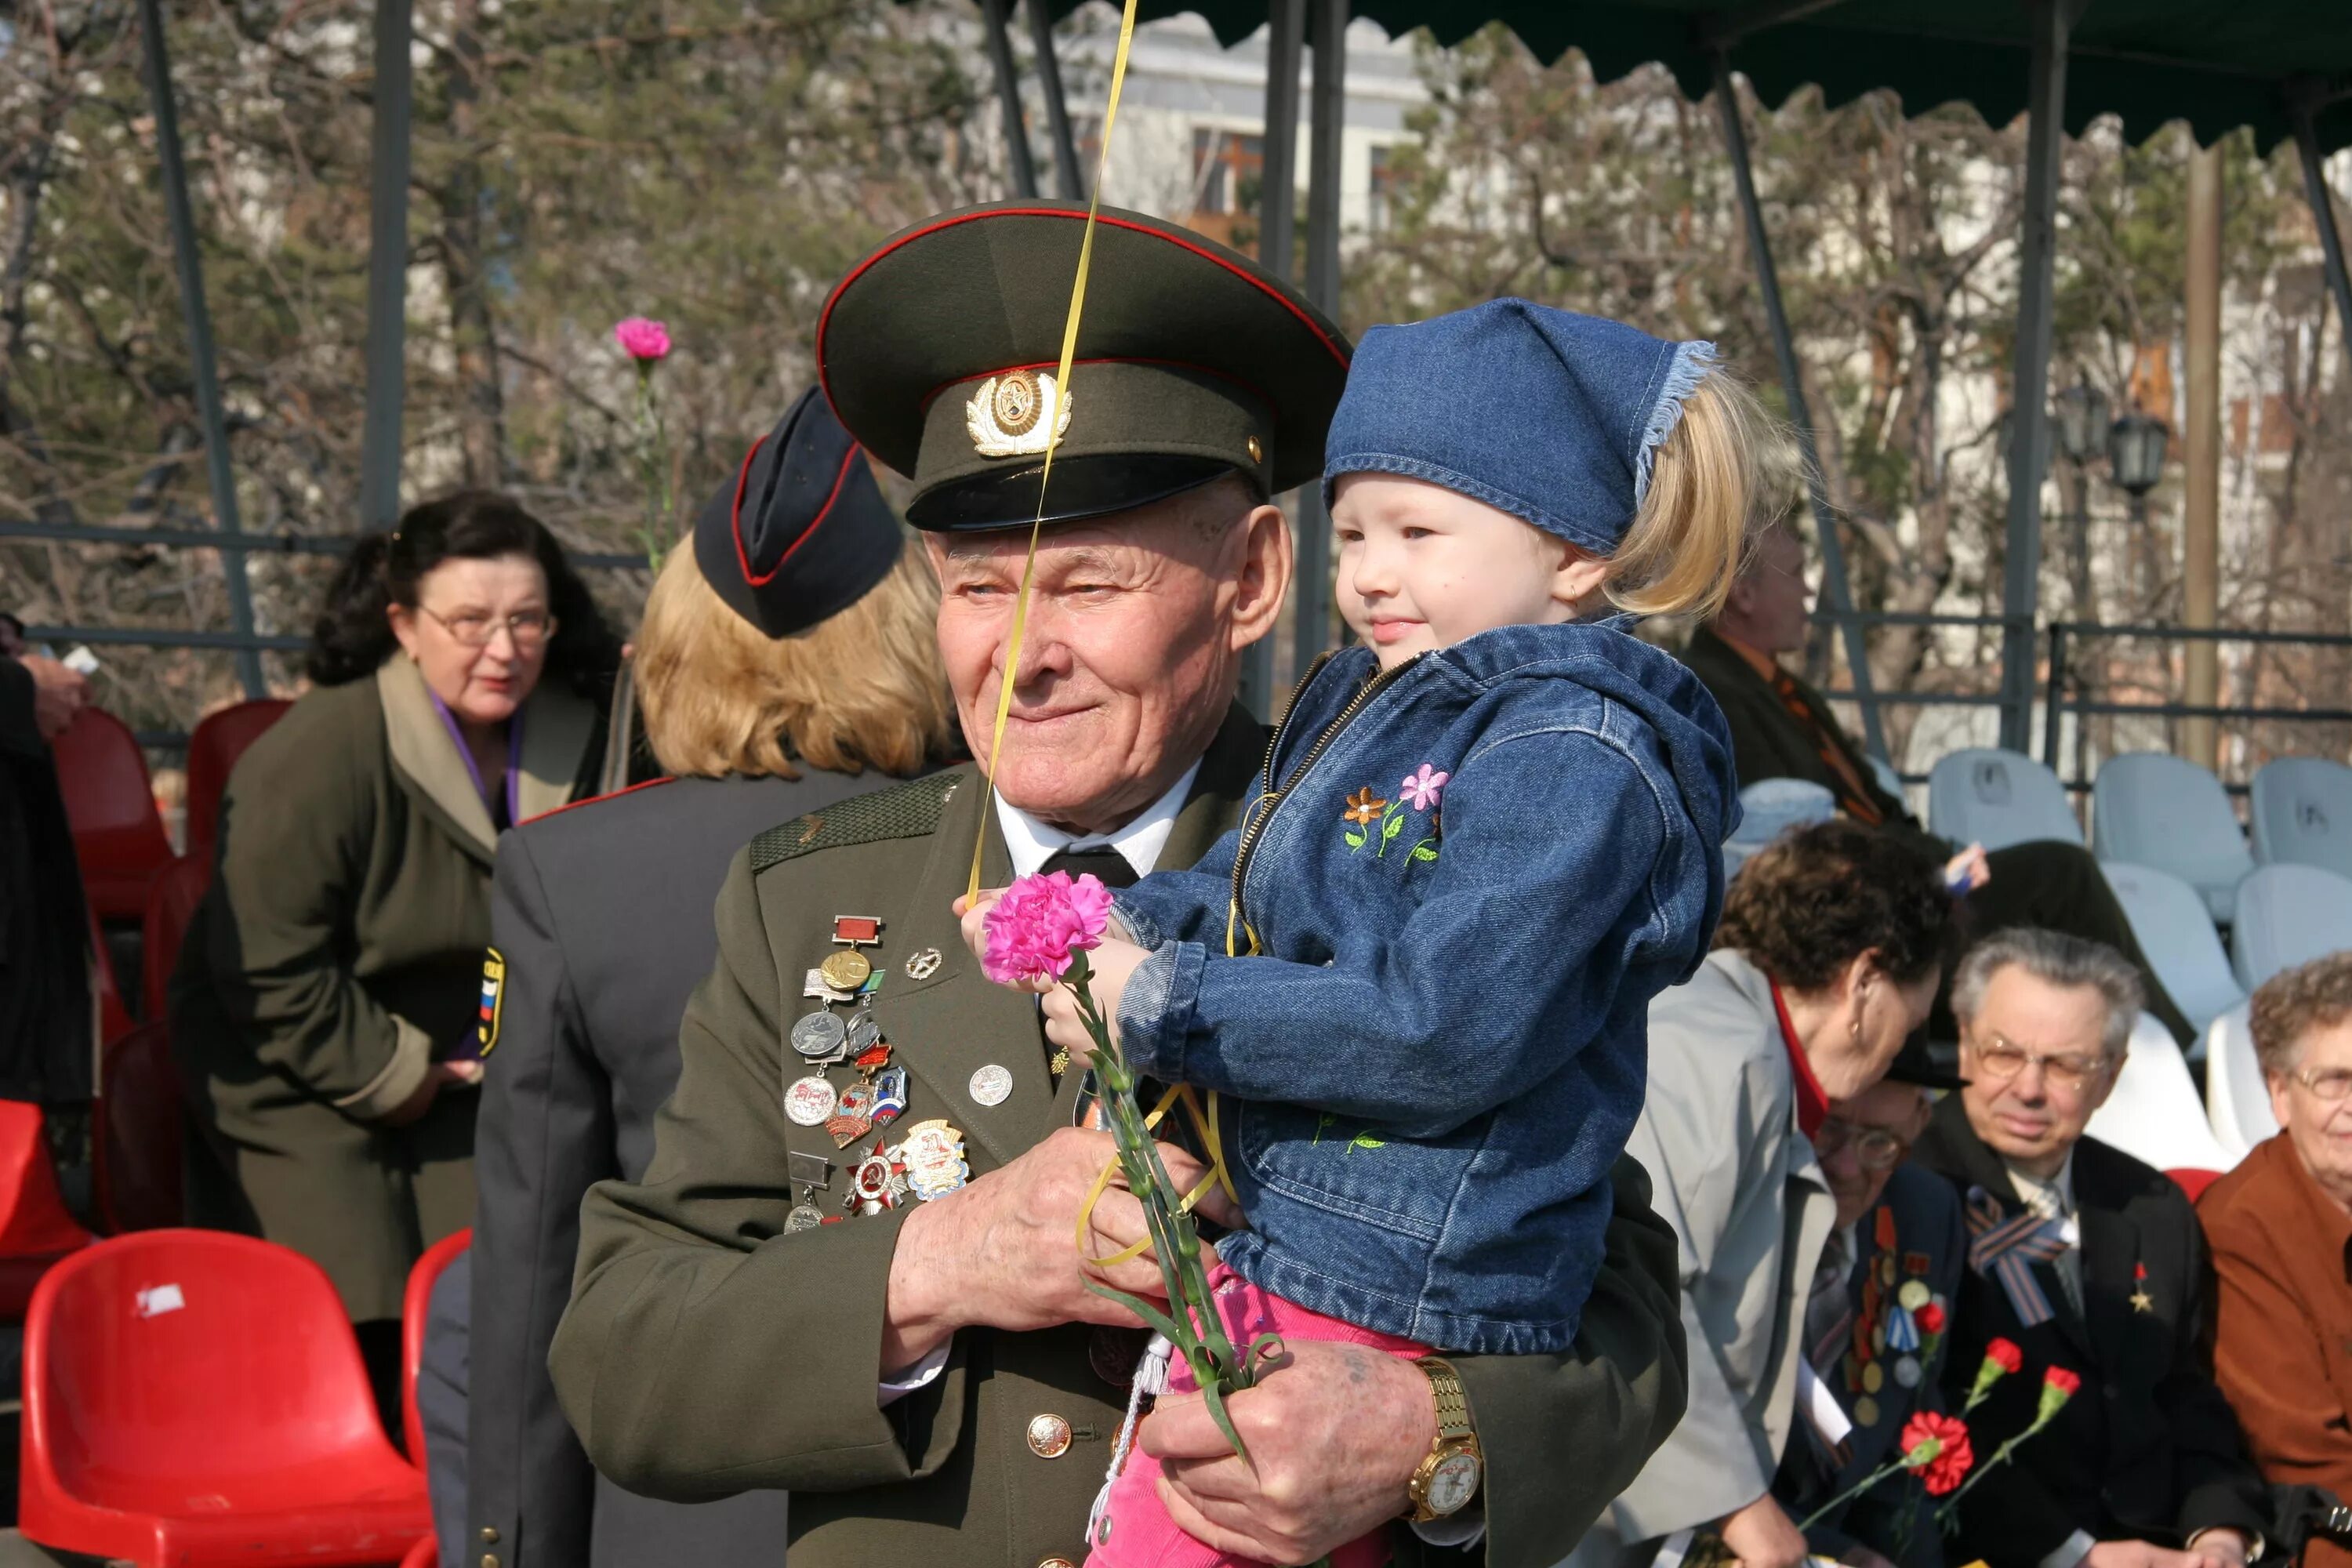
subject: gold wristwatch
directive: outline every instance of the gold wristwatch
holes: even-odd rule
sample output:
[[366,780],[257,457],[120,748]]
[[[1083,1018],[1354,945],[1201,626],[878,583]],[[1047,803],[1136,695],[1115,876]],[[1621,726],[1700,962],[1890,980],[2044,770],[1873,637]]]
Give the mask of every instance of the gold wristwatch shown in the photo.
[[1483,1455],[1471,1422],[1467,1402],[1455,1371],[1445,1360],[1431,1357],[1415,1362],[1428,1378],[1434,1396],[1438,1435],[1409,1483],[1412,1523],[1424,1523],[1455,1514],[1476,1495],[1483,1479]]

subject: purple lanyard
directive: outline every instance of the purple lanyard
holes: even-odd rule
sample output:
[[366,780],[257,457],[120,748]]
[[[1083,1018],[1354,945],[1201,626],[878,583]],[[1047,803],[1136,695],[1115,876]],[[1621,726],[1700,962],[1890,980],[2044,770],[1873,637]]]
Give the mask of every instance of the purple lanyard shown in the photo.
[[[520,818],[519,801],[520,756],[523,726],[523,711],[519,708],[508,722],[508,753],[504,777],[504,796],[509,827],[516,825]],[[467,770],[478,797],[488,799],[485,785],[474,755],[449,708],[428,688],[428,695]]]

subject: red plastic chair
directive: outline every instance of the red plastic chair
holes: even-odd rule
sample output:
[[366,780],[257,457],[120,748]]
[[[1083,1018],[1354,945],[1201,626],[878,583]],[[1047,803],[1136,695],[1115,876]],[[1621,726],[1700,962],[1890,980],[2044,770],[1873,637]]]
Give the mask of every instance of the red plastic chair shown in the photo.
[[131,731],[121,721],[99,710],[87,707],[51,745],[87,894],[94,913],[102,920],[139,920],[143,912],[149,885],[173,857],[154,798],[146,761]]
[[163,1020],[168,1009],[168,987],[188,926],[209,885],[210,861],[191,855],[176,858],[152,883],[142,918],[142,952],[143,1015],[148,1021]]
[[403,1353],[402,1384],[404,1440],[410,1460],[422,1471],[425,1462],[425,1438],[416,1397],[431,1294],[444,1269],[472,1245],[469,1227],[456,1233],[429,1247],[413,1266],[404,1288],[403,1309]]
[[437,1542],[429,1534],[418,1541],[401,1563],[401,1568],[438,1568]]
[[98,994],[100,1036],[101,1041],[110,1041],[130,1031],[135,1025],[118,983],[110,952],[92,908],[89,915],[89,938],[96,966],[95,982]]
[[2181,1168],[2168,1171],[2168,1174],[2182,1190],[2191,1203],[2196,1203],[2210,1185],[2219,1178],[2221,1173],[2205,1169]]
[[37,1104],[0,1100],[0,1321],[21,1321],[39,1280],[63,1258],[91,1245],[95,1239],[66,1209],[46,1143],[43,1115]]
[[220,802],[234,764],[251,742],[276,722],[292,704],[285,700],[268,699],[240,702],[215,711],[200,721],[190,738],[186,764],[185,837],[188,856],[208,869],[213,862]]
[[176,1226],[184,1223],[183,1158],[185,1126],[181,1080],[170,1049],[167,1022],[158,1018],[110,1043],[102,1058],[95,1155],[96,1196],[100,1221],[112,1235]]
[[52,1550],[173,1568],[390,1565],[400,1563],[431,1525],[423,1475],[402,1459],[383,1434],[361,1358],[339,1298],[320,1268],[283,1247],[226,1233],[170,1229],[101,1241],[53,1269],[34,1296],[25,1344],[18,1528],[26,1538]]

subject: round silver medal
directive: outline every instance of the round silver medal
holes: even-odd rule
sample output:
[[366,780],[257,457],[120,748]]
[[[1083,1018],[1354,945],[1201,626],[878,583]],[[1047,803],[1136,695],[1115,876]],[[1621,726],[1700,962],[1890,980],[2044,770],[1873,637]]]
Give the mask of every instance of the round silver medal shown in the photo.
[[969,1080],[968,1090],[972,1100],[982,1107],[992,1108],[1003,1103],[1009,1098],[1013,1086],[1012,1075],[1006,1068],[996,1064],[989,1064],[976,1069]]
[[789,1120],[806,1128],[822,1125],[833,1115],[837,1102],[836,1090],[821,1074],[809,1074],[789,1084],[784,1091],[783,1106]]
[[1922,1380],[1922,1369],[1919,1361],[1915,1357],[1906,1354],[1898,1358],[1894,1364],[1894,1380],[1904,1389],[1916,1388]]
[[788,1213],[783,1228],[785,1234],[793,1234],[821,1226],[824,1217],[821,1211],[807,1202],[803,1202]]
[[820,1011],[804,1016],[793,1026],[791,1035],[793,1048],[805,1058],[829,1057],[843,1047],[847,1032],[846,1026],[840,1017],[829,1012]]

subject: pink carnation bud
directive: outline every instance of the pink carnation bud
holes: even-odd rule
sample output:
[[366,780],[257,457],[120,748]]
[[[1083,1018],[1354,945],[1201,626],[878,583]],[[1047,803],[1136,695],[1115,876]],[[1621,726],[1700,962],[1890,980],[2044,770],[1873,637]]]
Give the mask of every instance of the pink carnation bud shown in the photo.
[[632,317],[619,321],[614,329],[615,338],[623,348],[633,359],[641,363],[660,361],[670,353],[671,342],[665,324],[660,321],[639,317]]
[[1097,878],[1083,874],[1074,879],[1066,871],[1019,878],[987,912],[983,921],[986,942],[982,968],[989,979],[1000,984],[1016,984],[1037,979],[1058,979],[1068,970],[1074,953],[1097,946],[1108,924],[1112,904],[1111,891]]

